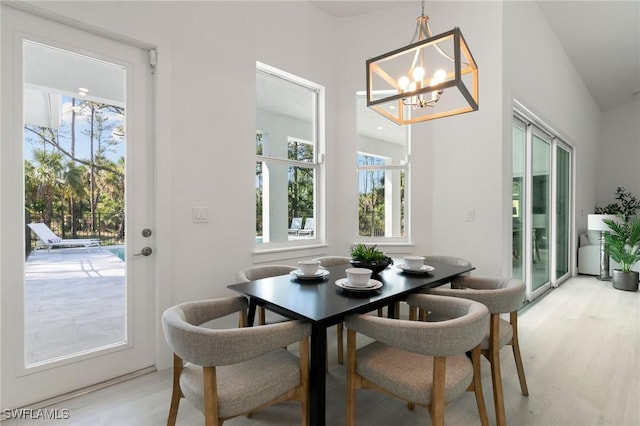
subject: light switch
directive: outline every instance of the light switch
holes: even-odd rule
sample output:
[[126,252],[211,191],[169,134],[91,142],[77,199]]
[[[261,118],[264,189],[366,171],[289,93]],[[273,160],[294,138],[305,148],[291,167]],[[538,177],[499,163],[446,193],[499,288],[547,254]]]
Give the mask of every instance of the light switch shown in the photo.
[[207,223],[208,221],[208,209],[205,207],[193,207],[192,210],[192,222],[195,223]]
[[468,222],[473,222],[475,219],[475,209],[471,208],[467,208],[465,212],[465,221]]

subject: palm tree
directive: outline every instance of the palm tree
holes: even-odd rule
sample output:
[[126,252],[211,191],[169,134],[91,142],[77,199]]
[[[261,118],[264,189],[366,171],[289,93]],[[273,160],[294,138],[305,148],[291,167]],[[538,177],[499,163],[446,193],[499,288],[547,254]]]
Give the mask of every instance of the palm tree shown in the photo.
[[36,188],[36,196],[41,202],[41,212],[44,222],[50,225],[55,210],[60,210],[64,181],[64,166],[62,154],[58,152],[53,152],[49,153],[44,150],[38,149],[34,149],[33,154],[35,164],[33,170],[33,174],[32,178]]

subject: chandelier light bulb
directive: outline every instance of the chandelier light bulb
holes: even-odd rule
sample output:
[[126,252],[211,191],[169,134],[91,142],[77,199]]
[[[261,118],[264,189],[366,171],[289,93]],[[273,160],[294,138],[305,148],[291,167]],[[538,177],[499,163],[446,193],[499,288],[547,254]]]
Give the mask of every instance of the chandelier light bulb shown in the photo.
[[425,69],[419,66],[415,68],[414,69],[412,75],[413,79],[417,82],[421,82],[423,80],[425,73]]
[[409,78],[405,76],[403,76],[398,80],[398,84],[400,88],[403,92],[406,91],[409,86],[410,82]]
[[415,82],[411,82],[409,86],[409,91],[415,91],[417,86],[416,87],[416,82],[414,81]]
[[446,73],[444,70],[440,69],[435,72],[433,77],[431,81],[431,86],[439,84],[445,81],[446,77]]

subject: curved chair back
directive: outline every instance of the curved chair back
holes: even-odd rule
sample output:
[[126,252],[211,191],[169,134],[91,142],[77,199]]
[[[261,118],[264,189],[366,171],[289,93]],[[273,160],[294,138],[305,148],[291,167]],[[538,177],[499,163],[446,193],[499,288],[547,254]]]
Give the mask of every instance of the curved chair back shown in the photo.
[[343,265],[349,267],[351,258],[342,256],[324,256],[313,259],[313,260],[321,262],[321,266],[326,267],[331,267]]
[[285,275],[298,268],[288,265],[261,265],[257,266],[251,267],[239,272],[237,275],[238,279],[245,282],[272,277],[280,275]]
[[452,284],[456,287],[451,289],[441,288],[434,288],[429,291],[430,294],[434,294],[457,297],[473,300],[485,304],[491,314],[509,313],[517,310],[522,306],[525,296],[525,285],[522,280],[510,278],[498,278],[470,276],[456,278]]
[[480,343],[485,335],[488,316],[487,308],[482,304],[467,300],[423,294],[411,294],[407,300],[409,305],[425,309],[451,319],[439,322],[427,322],[400,320],[367,315],[353,315],[346,318],[345,323],[347,327],[383,343],[411,352],[435,356],[445,356],[464,353]]
[[292,321],[260,327],[247,327],[231,329],[215,329],[199,326],[209,321],[220,318],[235,312],[244,311],[249,307],[244,296],[183,303],[168,309],[163,314],[163,328],[167,342],[175,354],[184,360],[202,366],[211,366],[228,365],[245,361],[294,343],[309,335],[310,328],[301,326],[299,321]]

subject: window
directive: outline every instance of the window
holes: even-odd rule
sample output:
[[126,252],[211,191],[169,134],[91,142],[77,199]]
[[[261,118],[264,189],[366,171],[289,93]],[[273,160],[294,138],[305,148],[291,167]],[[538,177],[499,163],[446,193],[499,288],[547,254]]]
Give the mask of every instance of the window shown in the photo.
[[284,245],[300,245],[318,239],[319,210],[317,205],[319,176],[321,168],[318,161],[318,106],[322,88],[315,84],[258,62],[256,75],[257,95],[256,166],[256,244],[261,245],[271,243],[285,243]]
[[401,127],[366,107],[366,95],[358,93],[357,98],[357,163],[359,198],[358,202],[359,216],[359,236],[364,239],[380,240],[390,238],[407,239],[407,179],[409,166],[407,153],[409,126]]

